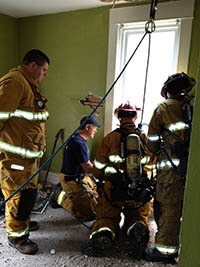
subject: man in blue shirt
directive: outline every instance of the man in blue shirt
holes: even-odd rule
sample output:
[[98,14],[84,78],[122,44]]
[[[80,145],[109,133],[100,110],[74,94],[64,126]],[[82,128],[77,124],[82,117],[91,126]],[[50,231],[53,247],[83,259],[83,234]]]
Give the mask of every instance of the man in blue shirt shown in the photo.
[[68,145],[65,147],[63,161],[60,177],[60,183],[56,186],[52,197],[50,203],[51,207],[56,208],[62,207],[76,217],[83,221],[88,221],[94,219],[94,207],[96,206],[98,194],[95,181],[90,177],[86,174],[92,173],[93,164],[90,160],[90,155],[87,140],[93,138],[98,128],[102,127],[93,116],[88,117],[86,116],[81,119],[80,123],[81,127],[79,131],[71,139]]

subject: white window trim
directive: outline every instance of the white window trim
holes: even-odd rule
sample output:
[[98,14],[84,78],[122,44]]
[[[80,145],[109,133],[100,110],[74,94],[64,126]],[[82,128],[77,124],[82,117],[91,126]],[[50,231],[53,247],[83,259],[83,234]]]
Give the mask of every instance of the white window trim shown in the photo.
[[[188,62],[189,56],[191,35],[193,14],[194,6],[194,0],[182,0],[176,1],[163,3],[159,3],[155,18],[155,25],[157,20],[174,19],[181,19],[181,23],[180,38],[178,60],[177,68],[177,72],[182,71],[187,73],[188,67]],[[149,17],[150,8],[150,4],[145,5],[130,7],[118,8],[110,10],[109,35],[108,53],[107,76],[107,90],[109,89],[117,77],[118,77],[119,73],[117,73],[115,77],[117,63],[116,58],[117,46],[118,30],[121,24],[127,23],[140,22],[148,21]],[[105,135],[112,130],[113,118],[113,113],[114,93],[115,87],[106,98],[105,113],[104,136]]]

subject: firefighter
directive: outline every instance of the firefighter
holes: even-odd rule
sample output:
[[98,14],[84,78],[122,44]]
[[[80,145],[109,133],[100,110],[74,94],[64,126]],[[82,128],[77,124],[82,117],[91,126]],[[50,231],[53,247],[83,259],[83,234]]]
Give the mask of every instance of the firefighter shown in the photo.
[[[81,248],[82,254],[85,254],[89,256],[95,256],[101,254],[106,249],[110,248],[115,237],[119,230],[119,225],[121,217],[120,214],[124,213],[124,223],[123,228],[124,230],[130,238],[131,242],[130,252],[133,257],[140,259],[147,245],[149,239],[148,218],[150,211],[150,202],[146,203],[142,205],[141,202],[135,200],[127,193],[129,188],[126,185],[126,179],[125,160],[121,152],[124,148],[122,142],[122,138],[125,134],[132,133],[136,140],[139,135],[134,135],[136,128],[135,122],[137,118],[137,112],[139,109],[135,105],[131,105],[129,102],[119,106],[114,113],[120,122],[120,128],[117,129],[105,136],[99,146],[94,163],[94,168],[93,173],[96,179],[99,179],[103,186],[98,190],[100,193],[98,203],[95,209],[96,215],[96,219],[93,225],[90,240],[85,243]],[[136,152],[137,159],[130,160],[133,165],[130,169],[134,171],[134,164],[140,162],[141,156],[140,154]],[[140,134],[141,137],[145,139],[145,134]],[[139,147],[137,143],[135,147]],[[138,178],[140,178],[138,173]]]
[[175,263],[175,259],[178,255],[179,243],[179,236],[182,212],[182,208],[184,192],[184,182],[186,174],[188,152],[189,146],[189,136],[191,120],[191,111],[186,112],[185,105],[190,98],[187,93],[191,90],[195,83],[195,80],[184,73],[178,73],[169,77],[165,83],[161,91],[161,95],[167,100],[158,105],[153,114],[149,125],[148,136],[148,146],[151,152],[153,152],[156,157],[156,166],[157,170],[156,183],[156,190],[154,202],[154,215],[158,230],[156,234],[154,248],[147,248],[145,255],[146,260],[151,261],[155,261],[167,263]]
[[96,184],[92,177],[87,176],[91,173],[94,164],[90,161],[90,157],[87,140],[89,139],[93,139],[97,129],[103,127],[97,122],[96,117],[93,116],[89,117],[83,117],[80,122],[81,127],[74,137],[70,140],[69,144],[65,147],[62,167],[60,177],[60,183],[56,185],[55,189],[50,201],[51,208],[57,208],[62,207],[80,220],[83,221],[89,221],[94,220],[95,215],[94,213],[94,209],[96,205],[98,196]]
[[[49,59],[42,51],[34,49],[27,52],[23,59],[21,66],[16,67],[10,71],[0,79],[0,143],[1,187],[5,200],[17,189],[30,178],[33,173],[38,169],[40,159],[44,154],[46,142],[45,139],[45,123],[48,117],[48,112],[46,108],[47,99],[40,94],[38,90],[38,84],[44,77],[47,73],[49,63]],[[39,227],[36,221],[30,221],[30,213],[34,205],[37,193],[38,176],[35,176],[33,180],[28,183],[23,189],[12,197],[6,204],[6,209],[5,213],[6,219],[6,229],[9,245],[15,248],[20,252],[26,254],[32,254],[36,252],[38,248],[37,244],[33,242],[29,239],[29,230],[35,230]]]

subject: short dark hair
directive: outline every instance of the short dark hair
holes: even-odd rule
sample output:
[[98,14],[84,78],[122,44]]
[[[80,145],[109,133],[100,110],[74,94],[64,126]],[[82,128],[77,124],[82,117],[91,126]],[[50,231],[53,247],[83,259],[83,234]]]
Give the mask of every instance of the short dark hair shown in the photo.
[[41,51],[37,49],[33,49],[33,50],[28,51],[25,55],[22,61],[22,65],[27,65],[32,62],[36,62],[37,65],[40,66],[44,65],[46,63],[50,64],[50,60],[49,60],[48,56]]

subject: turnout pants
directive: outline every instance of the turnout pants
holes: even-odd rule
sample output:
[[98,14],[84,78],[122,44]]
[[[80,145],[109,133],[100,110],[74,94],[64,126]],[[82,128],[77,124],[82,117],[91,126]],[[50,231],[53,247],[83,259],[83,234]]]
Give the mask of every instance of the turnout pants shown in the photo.
[[[37,189],[33,189],[31,188],[29,189],[23,190],[14,195],[6,204],[5,217],[6,215],[6,228],[7,236],[12,237],[14,238],[24,236],[22,235],[27,235],[29,232],[30,213],[34,205],[37,194]],[[5,199],[6,199],[15,191],[6,190],[2,190]]]
[[[37,194],[37,190],[38,174],[23,189],[13,196],[10,200],[6,202],[5,210],[6,222],[6,231],[8,236],[13,238],[20,237],[29,233],[29,229],[30,213],[34,205]],[[39,159],[23,159],[17,156],[16,157],[12,155],[5,153],[0,154],[1,160],[1,169],[0,173],[1,177],[1,188],[5,200],[18,189],[39,167]]]
[[159,248],[160,247],[178,248],[179,244],[179,236],[182,212],[182,206],[183,202],[184,190],[183,178],[177,174],[174,170],[161,171],[157,176],[157,180],[156,191],[154,206],[154,212],[155,218],[158,228],[155,239],[155,246]]
[[59,196],[57,200],[60,205],[74,216],[80,218],[81,220],[86,221],[91,220],[91,219],[94,214],[94,209],[97,203],[98,194],[97,191],[96,183],[89,176],[85,176],[82,181],[82,185],[74,181],[67,181],[65,180],[65,176],[66,175],[62,174],[60,176],[60,180],[63,190]]
[[142,204],[134,201],[130,202],[112,202],[110,194],[111,183],[107,181],[104,186],[105,193],[103,192],[99,195],[98,203],[95,209],[96,215],[96,220],[93,225],[92,232],[92,236],[97,233],[103,230],[110,230],[114,237],[119,229],[119,225],[121,218],[121,213],[125,214],[124,215],[124,221],[123,228],[128,234],[132,227],[138,222],[143,222],[147,227],[148,223],[148,218],[150,214],[151,208],[151,203],[149,202],[140,208],[137,208]]

